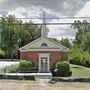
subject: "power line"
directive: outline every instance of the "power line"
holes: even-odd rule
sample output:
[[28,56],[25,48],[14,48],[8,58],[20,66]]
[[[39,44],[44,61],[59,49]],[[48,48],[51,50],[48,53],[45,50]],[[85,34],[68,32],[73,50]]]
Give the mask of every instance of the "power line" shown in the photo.
[[[90,18],[90,16],[89,17],[57,17],[57,18],[45,18],[45,19],[87,19]],[[33,18],[32,16],[31,18],[15,18],[15,19],[43,19],[43,18]],[[3,18],[3,17],[0,17],[0,18]],[[6,18],[4,17],[4,18]]]
[[[41,23],[31,23],[33,24],[27,23],[20,24],[14,23],[10,24],[4,24],[7,25],[68,25],[75,24],[73,25],[78,24],[80,24],[78,23],[43,23],[45,24]],[[81,24],[90,24],[90,23],[80,23]],[[2,24],[1,22],[0,24]]]

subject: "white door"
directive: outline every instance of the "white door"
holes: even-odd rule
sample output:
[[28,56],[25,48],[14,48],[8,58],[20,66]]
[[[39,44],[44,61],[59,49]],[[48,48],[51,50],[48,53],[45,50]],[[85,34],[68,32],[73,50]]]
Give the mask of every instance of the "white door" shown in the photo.
[[49,66],[50,61],[49,63],[49,57],[50,53],[39,53],[39,72],[49,72],[50,67]]
[[41,68],[41,72],[48,72],[48,57],[41,57],[40,59],[40,63],[41,65],[40,64]]

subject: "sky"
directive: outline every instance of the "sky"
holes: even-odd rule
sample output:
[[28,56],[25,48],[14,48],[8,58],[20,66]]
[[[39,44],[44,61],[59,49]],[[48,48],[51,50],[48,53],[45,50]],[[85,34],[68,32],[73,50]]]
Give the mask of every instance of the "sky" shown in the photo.
[[[63,17],[68,17],[72,16],[79,17],[89,17],[90,15],[90,0],[0,0],[0,16],[7,15],[5,16],[12,14],[10,15],[14,15],[18,18],[42,18],[43,16],[43,12],[47,13],[46,14],[46,18],[60,18],[58,19],[49,19],[45,21],[51,23],[57,22],[56,23],[64,22],[62,23],[70,22],[74,22],[75,19],[60,19]],[[73,30],[71,27],[71,25],[47,25],[47,26],[49,30],[48,37],[51,37],[59,39],[68,37],[68,38],[72,40],[73,38],[74,40],[75,34],[77,30]],[[33,19],[31,20],[35,23],[39,23],[40,22],[41,24],[42,20],[40,19]],[[27,21],[29,20],[25,20],[23,21]]]

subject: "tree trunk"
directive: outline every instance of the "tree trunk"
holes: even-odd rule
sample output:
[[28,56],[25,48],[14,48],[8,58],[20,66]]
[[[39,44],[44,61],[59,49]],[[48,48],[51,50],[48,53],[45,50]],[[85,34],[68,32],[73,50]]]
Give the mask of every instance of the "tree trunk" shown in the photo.
[[11,61],[13,61],[14,57],[13,58],[14,54],[12,52],[11,55]]

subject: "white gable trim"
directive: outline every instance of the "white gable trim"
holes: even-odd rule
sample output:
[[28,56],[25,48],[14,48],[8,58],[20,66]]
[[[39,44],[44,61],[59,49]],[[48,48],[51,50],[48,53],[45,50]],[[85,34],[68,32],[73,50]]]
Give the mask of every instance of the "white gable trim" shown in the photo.
[[[58,51],[66,51],[70,50],[66,47],[60,44],[49,38],[45,37],[41,37],[37,39],[28,44],[24,46],[19,49],[21,51],[43,51],[41,50],[46,51],[55,51],[56,49],[56,51],[60,50]],[[48,47],[50,48],[46,47],[37,47],[33,48],[33,44],[41,40],[41,39],[45,39],[49,41],[49,43],[50,43],[54,46],[56,47],[54,48],[53,46],[52,48]],[[49,50],[47,50],[47,49],[48,49]],[[58,50],[57,50],[57,49],[58,49]]]
[[67,50],[55,49],[28,49],[24,50],[20,50],[20,52],[24,52],[33,51],[58,51],[65,52],[69,52]]
[[31,42],[24,46],[19,49],[20,50],[29,46],[33,44],[43,38],[41,37]]
[[49,40],[54,43],[60,47],[62,47],[68,50],[70,49],[66,47],[55,41],[49,38],[46,38]]

